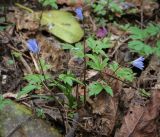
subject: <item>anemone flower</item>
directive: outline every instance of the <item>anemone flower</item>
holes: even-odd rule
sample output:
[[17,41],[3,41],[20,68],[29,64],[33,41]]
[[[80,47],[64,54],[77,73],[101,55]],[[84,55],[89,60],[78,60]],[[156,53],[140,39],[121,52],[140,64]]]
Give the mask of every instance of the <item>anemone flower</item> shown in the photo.
[[36,40],[37,39],[29,39],[27,42],[27,46],[30,51],[34,53],[38,53],[40,51],[39,46]]
[[139,70],[143,70],[144,66],[144,62],[143,62],[145,58],[144,57],[140,57],[136,59],[137,60],[132,61],[132,65],[135,67],[141,69]]
[[83,20],[83,16],[82,9],[83,8],[79,7],[75,9],[76,16],[79,20]]

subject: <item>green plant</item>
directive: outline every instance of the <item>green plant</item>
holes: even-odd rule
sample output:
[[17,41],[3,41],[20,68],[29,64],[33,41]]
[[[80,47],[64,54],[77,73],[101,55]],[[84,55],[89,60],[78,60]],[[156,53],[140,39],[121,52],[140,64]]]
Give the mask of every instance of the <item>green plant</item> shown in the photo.
[[3,98],[2,94],[1,96],[0,94],[0,110],[1,110],[7,105],[11,105],[12,104],[11,100]]
[[96,70],[101,71],[107,66],[109,59],[107,55],[104,50],[108,49],[110,47],[110,43],[108,39],[106,38],[105,38],[101,40],[96,40],[92,37],[89,37],[86,42],[87,42],[88,47],[91,49],[92,53],[93,54],[86,54],[86,58],[87,56],[90,60],[87,63],[87,65],[91,67],[91,68]]
[[87,66],[88,65],[93,69],[100,71],[104,70],[108,63],[109,59],[109,58],[106,57],[105,59],[102,59],[99,55],[93,54],[94,55],[90,54],[85,55],[91,59],[91,60],[87,62]]
[[69,71],[68,70],[67,74],[61,74],[59,75],[59,79],[64,82],[64,83],[69,85],[72,86],[74,81],[75,82],[76,82],[80,84],[84,84],[82,82],[75,78],[75,76]]
[[[51,65],[46,64],[45,60],[41,58],[40,57],[40,62],[39,67],[41,67],[42,67],[43,71],[47,71],[48,70],[51,68]],[[40,66],[40,65],[41,65],[42,66]]]
[[16,63],[15,62],[13,59],[9,59],[7,62],[8,65],[12,65]]
[[151,46],[149,45],[144,43],[144,42],[137,40],[132,40],[134,41],[130,41],[128,44],[130,49],[134,52],[136,52],[140,54],[141,55],[145,56],[146,55],[147,56],[153,53],[154,52]]
[[15,57],[18,58],[22,56],[23,55],[19,52],[13,51],[12,52],[11,54]]
[[62,43],[63,47],[62,48],[66,50],[70,50],[71,54],[75,56],[76,57],[84,59],[82,58],[84,58],[84,54],[83,49],[84,51],[83,45],[80,43],[76,43],[75,46],[74,46],[70,44],[65,44],[67,43],[63,44]]
[[134,74],[132,70],[130,68],[120,67],[118,63],[114,61],[113,62],[109,64],[109,67],[120,79],[132,82],[134,78]]
[[[109,2],[108,8],[113,12],[122,14],[123,12],[124,11],[120,8],[119,3],[118,5],[115,1],[111,0],[108,0]],[[120,2],[123,2],[125,0],[120,0]]]
[[108,1],[106,0],[107,1],[101,0],[98,1],[92,5],[93,11],[95,13],[98,15],[104,16],[105,14],[106,16],[106,10],[105,9],[108,3]]
[[[98,1],[92,5],[92,6],[94,13],[96,13],[98,15],[103,16],[107,14],[107,9],[113,11],[111,12],[122,13],[122,9],[120,7],[115,1],[111,0],[100,0]],[[122,0],[121,1],[122,3]]]
[[41,108],[36,108],[36,113],[37,117],[44,118],[45,118],[44,110]]
[[120,29],[125,30],[123,31],[128,31],[128,30],[131,26],[131,24],[130,23],[124,24],[123,25],[116,22],[114,22],[114,25]]
[[58,7],[56,1],[57,0],[39,0],[40,3],[44,6],[51,6],[53,8],[58,9]]
[[130,27],[130,29],[129,29],[131,33],[130,38],[132,39],[128,44],[128,45],[131,50],[132,51],[140,54],[141,55],[146,56],[156,53],[157,55],[157,49],[159,49],[159,44],[154,44],[157,46],[151,47],[151,45],[149,45],[148,40],[154,36],[158,35],[159,33],[160,35],[160,24],[152,25],[154,24],[149,24],[145,29],[141,29],[137,27]]
[[75,98],[72,93],[72,88],[74,87],[72,87],[74,82],[76,83],[83,84],[82,82],[77,79],[76,78],[71,72],[67,72],[66,74],[60,74],[57,80],[52,81],[50,85],[51,86],[55,86],[59,88],[64,94],[68,99],[69,104],[68,102],[68,104],[70,108],[75,108],[76,103],[77,104],[75,100]]
[[157,41],[155,49],[155,51],[154,51],[157,56],[160,57],[160,41]]
[[[49,75],[45,74],[44,75],[44,71],[47,71],[51,66],[47,64],[46,63],[44,59],[38,57],[39,65],[40,69],[41,67],[42,74],[29,74],[24,77],[24,81],[25,80],[28,82],[26,86],[21,89],[18,94],[17,97],[18,98],[29,93],[34,90],[41,90],[45,85],[47,80],[50,81],[51,81],[51,77]],[[14,52],[13,55],[18,57],[21,55],[17,54],[17,52]]]
[[139,89],[139,92],[140,96],[141,96],[146,98],[151,97],[151,93],[146,91],[143,89]]
[[113,96],[113,92],[110,86],[106,84],[107,83],[103,81],[103,84],[102,84],[98,82],[91,83],[88,87],[89,91],[89,96],[95,95],[95,96],[99,94],[100,92],[104,90],[105,91],[110,95]]
[[[113,72],[119,79],[123,81],[123,80],[130,81],[130,82],[134,79],[134,75],[131,69],[130,68],[120,67],[120,65],[116,62],[112,61],[111,63],[109,60],[109,58],[105,52],[105,50],[109,48],[110,47],[110,43],[107,38],[104,38],[104,39],[100,41],[101,40],[95,40],[91,37],[90,36],[87,40],[87,44],[91,51],[91,53],[90,54],[86,54],[86,58],[87,56],[89,59],[89,61],[87,61],[87,65],[91,68],[98,71],[103,75],[103,69],[104,71],[107,67],[108,68],[113,71]],[[106,82],[102,80],[102,83],[98,82],[95,82],[89,85],[89,95],[95,95],[99,94],[102,90],[104,90],[109,94],[112,96],[113,96],[113,93],[111,88]]]
[[103,17],[95,17],[95,21],[97,25],[98,26],[102,27],[106,26],[107,21],[108,20]]
[[108,38],[105,38],[101,40],[96,40],[92,37],[89,37],[87,40],[87,44],[90,49],[91,49],[93,53],[100,54],[106,57],[107,57],[106,52],[105,54],[104,50],[110,48],[110,42]]
[[19,91],[17,97],[18,98],[29,93],[34,90],[39,90],[43,88],[44,84],[43,82],[46,80],[47,80],[51,79],[49,75],[45,75],[45,79],[44,80],[44,75],[38,74],[29,74],[25,76],[24,79],[25,80],[27,80],[28,84]]
[[5,18],[6,17],[1,17],[0,20],[0,31],[4,31],[5,30],[10,26],[14,26],[16,24],[10,23],[12,24],[7,24]]
[[[116,13],[123,14],[123,10],[120,8],[119,3],[118,5],[115,1],[111,0],[100,0],[98,1],[97,1],[93,4],[92,5],[93,13],[97,16],[95,17],[96,19],[96,24],[98,24],[100,26],[105,26],[107,21],[108,20],[112,20],[114,15],[110,13],[113,12],[111,13]],[[106,15],[108,15],[108,19],[105,18]],[[122,2],[123,2],[123,0],[119,1]]]

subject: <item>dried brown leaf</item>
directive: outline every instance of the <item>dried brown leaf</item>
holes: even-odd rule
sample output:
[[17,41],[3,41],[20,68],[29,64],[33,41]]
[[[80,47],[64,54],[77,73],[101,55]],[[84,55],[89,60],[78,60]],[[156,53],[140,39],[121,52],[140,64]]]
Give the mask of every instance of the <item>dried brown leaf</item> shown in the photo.
[[[115,125],[117,118],[118,105],[119,101],[119,96],[121,92],[122,87],[122,83],[118,79],[112,79],[113,77],[110,77],[110,75],[115,75],[112,71],[108,69],[106,69],[102,74],[105,81],[112,87],[114,94],[114,96],[112,97],[107,93],[104,91],[103,91],[96,97],[92,100],[92,98],[87,98],[87,103],[89,103],[91,107],[91,108],[86,110],[90,116],[89,115],[85,122],[83,118],[84,124],[84,128],[86,131],[99,136],[110,136],[115,126]],[[114,76],[114,78],[117,77],[115,76]],[[98,81],[98,80],[99,79],[95,80]]]
[[158,137],[158,133],[157,132],[158,126],[156,123],[156,118],[157,120],[160,112],[160,90],[156,90],[158,91],[153,91],[152,97],[150,102],[145,106],[135,105],[137,104],[132,105],[129,110],[127,114],[124,118],[122,125],[119,131],[115,136],[116,137]]

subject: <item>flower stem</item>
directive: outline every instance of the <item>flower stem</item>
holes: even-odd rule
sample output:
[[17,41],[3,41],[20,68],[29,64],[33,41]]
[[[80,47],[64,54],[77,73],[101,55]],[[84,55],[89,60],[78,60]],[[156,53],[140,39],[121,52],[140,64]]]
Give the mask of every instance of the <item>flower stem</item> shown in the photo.
[[[84,76],[83,75],[84,87],[84,105],[86,102],[86,67],[87,69],[86,62],[86,45],[85,38],[84,36],[83,42],[83,46],[84,50],[83,48],[84,56],[84,68],[83,72]],[[84,21],[82,21],[84,31],[84,35],[85,37],[85,32]]]
[[47,87],[47,83],[44,71],[40,60],[39,54],[37,54],[38,62],[40,66],[41,72],[44,78],[44,83]]

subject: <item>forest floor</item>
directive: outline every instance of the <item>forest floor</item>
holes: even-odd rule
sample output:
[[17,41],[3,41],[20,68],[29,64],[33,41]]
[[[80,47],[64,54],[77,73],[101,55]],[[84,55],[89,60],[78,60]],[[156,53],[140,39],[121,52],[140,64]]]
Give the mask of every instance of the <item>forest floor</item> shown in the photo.
[[56,0],[58,1],[46,0],[46,2],[33,0],[24,1],[20,3],[9,2],[0,2],[0,108],[3,112],[4,103],[9,99],[20,104],[24,104],[33,111],[34,114],[59,130],[60,133],[67,137],[151,137],[160,137],[160,38],[160,2],[153,0],[128,0],[124,1],[116,0],[99,0],[95,1],[75,0]]

